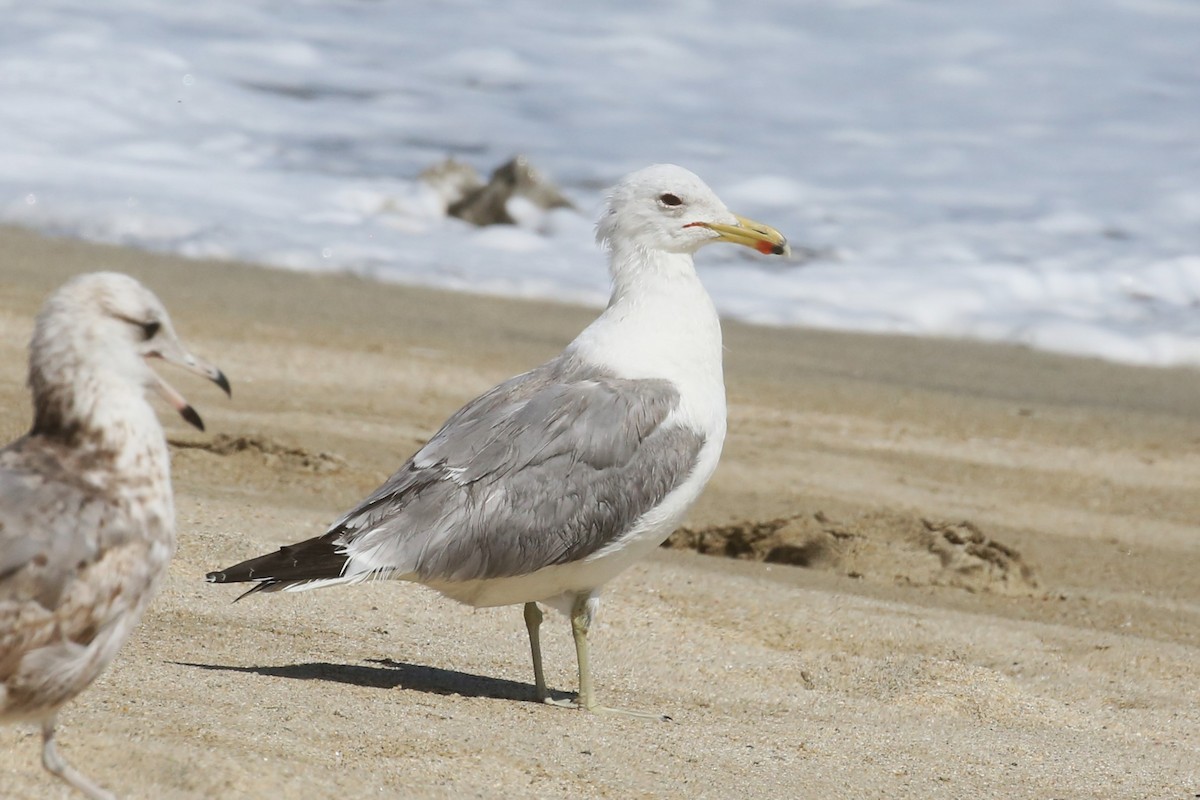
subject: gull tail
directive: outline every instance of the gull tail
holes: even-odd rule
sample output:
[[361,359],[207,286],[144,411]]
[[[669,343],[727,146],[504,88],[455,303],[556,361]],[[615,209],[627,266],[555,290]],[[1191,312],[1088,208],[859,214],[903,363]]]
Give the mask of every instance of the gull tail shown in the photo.
[[208,582],[217,583],[256,582],[254,586],[236,599],[258,592],[295,591],[352,582],[354,578],[348,578],[343,575],[348,559],[335,533],[326,535],[283,547],[278,551],[248,560],[222,570],[210,572],[205,576]]

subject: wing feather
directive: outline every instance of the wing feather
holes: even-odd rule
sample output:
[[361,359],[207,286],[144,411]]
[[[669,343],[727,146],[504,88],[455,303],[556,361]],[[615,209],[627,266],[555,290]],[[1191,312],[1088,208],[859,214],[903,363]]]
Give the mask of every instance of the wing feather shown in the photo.
[[666,422],[680,399],[675,387],[664,380],[622,380],[564,357],[498,386],[461,409],[387,482],[329,529],[349,558],[345,574],[379,572],[412,575],[422,580],[464,580],[513,576],[584,558],[620,536],[690,474],[704,441],[702,434]]
[[53,449],[26,438],[0,452],[0,600],[34,599],[47,608],[54,608],[70,581],[80,568],[94,562],[100,553],[103,534],[108,540],[121,531],[106,528],[101,524],[107,508],[95,487],[80,483],[62,464]]
[[[0,451],[0,684],[7,686],[10,707],[22,692],[43,696],[22,681],[40,679],[36,658],[54,660],[57,654],[85,646],[101,631],[118,619],[136,599],[124,596],[115,581],[123,571],[145,569],[144,547],[137,547],[123,518],[97,488],[84,481],[63,449],[38,438],[24,438]],[[102,567],[119,562],[125,566],[105,571]]]

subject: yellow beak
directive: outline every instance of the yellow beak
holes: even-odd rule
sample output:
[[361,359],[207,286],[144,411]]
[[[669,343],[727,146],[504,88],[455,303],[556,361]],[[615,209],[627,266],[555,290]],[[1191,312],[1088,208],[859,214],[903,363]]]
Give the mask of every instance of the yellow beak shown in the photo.
[[776,229],[750,219],[734,214],[738,224],[732,225],[704,222],[694,222],[684,227],[698,226],[707,228],[719,234],[717,241],[723,241],[749,247],[764,254],[783,255],[790,255],[790,248],[785,237]]

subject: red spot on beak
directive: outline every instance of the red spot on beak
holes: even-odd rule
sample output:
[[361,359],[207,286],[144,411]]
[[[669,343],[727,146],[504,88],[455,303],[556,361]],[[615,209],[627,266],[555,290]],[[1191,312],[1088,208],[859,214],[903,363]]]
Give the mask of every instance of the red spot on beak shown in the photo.
[[769,242],[765,241],[760,241],[756,243],[755,248],[761,253],[767,255],[775,254],[777,251],[777,247]]

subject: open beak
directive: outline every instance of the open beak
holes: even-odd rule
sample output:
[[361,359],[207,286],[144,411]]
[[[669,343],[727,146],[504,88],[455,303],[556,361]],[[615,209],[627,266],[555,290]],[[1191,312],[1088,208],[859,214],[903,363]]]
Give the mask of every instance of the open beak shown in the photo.
[[[146,357],[158,357],[208,379],[217,384],[231,398],[231,388],[227,379],[220,369],[194,356],[186,350],[176,341],[169,341],[156,351]],[[201,431],[205,429],[201,417],[182,395],[159,376],[155,374],[156,381],[153,387],[161,397],[189,423]]]
[[723,241],[746,246],[768,255],[790,255],[790,248],[786,239],[778,230],[750,219],[734,214],[738,224],[733,225],[705,222],[696,222],[690,223],[684,227],[705,227],[719,234],[715,241]]

